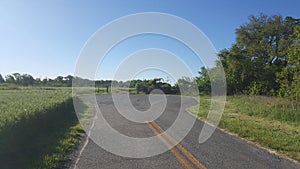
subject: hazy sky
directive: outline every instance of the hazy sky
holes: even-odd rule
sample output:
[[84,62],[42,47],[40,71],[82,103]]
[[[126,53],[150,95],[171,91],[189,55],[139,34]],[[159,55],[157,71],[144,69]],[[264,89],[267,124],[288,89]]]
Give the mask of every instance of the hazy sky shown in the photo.
[[[271,14],[279,14],[283,16],[291,16],[295,18],[300,18],[300,1],[294,0],[234,0],[218,1],[214,0],[204,1],[197,0],[191,1],[159,0],[124,0],[90,1],[68,0],[45,0],[41,1],[23,0],[0,0],[0,74],[4,75],[16,72],[24,73],[28,73],[36,77],[55,77],[58,75],[64,75],[73,74],[76,62],[81,49],[92,34],[106,24],[120,17],[130,14],[142,12],[160,12],[173,14],[185,19],[192,23],[205,33],[215,47],[217,51],[225,48],[229,48],[235,39],[235,29],[247,22],[249,15],[259,15],[260,13]],[[124,57],[135,50],[142,49],[146,47],[157,47],[172,51],[186,61],[195,74],[200,68],[202,64],[197,61],[192,59],[185,59],[185,55],[192,55],[191,52],[183,47],[179,47],[177,42],[169,42],[165,45],[166,39],[155,36],[139,37],[132,40],[131,46],[136,45],[131,50],[124,52]],[[98,74],[99,78],[109,79],[111,75],[110,73],[122,58],[118,58],[114,59],[113,53],[121,54],[126,47],[126,43],[125,46],[120,45],[117,52],[112,51],[108,56]]]

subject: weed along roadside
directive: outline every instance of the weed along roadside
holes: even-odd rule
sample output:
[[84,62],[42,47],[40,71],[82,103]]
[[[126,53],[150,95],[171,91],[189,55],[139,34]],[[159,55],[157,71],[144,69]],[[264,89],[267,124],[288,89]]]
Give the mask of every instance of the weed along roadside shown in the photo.
[[0,158],[1,168],[5,169],[24,168],[60,168],[65,165],[66,160],[69,158],[69,154],[79,141],[80,137],[83,133],[82,127],[79,125],[78,120],[73,107],[73,103],[70,89],[60,89],[58,90],[0,90],[0,101],[1,103],[0,108]]

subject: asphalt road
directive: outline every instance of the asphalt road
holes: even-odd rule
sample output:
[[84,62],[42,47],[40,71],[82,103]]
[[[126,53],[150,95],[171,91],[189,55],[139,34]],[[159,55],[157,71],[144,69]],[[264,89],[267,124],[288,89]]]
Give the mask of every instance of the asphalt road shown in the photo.
[[[93,140],[89,139],[87,142],[83,141],[79,149],[76,153],[70,168],[87,169],[112,169],[121,168],[126,169],[141,168],[162,169],[203,168],[220,169],[218,168],[243,169],[251,168],[260,169],[279,169],[300,168],[300,165],[282,157],[278,156],[236,137],[223,132],[217,129],[212,136],[212,137],[202,144],[198,144],[199,135],[204,123],[200,120],[196,120],[195,124],[188,134],[178,145],[166,152],[152,157],[144,158],[129,158],[116,155],[109,152],[99,147]],[[110,95],[98,95],[97,101],[103,116],[112,127],[121,133],[131,137],[142,138],[154,136],[168,129],[174,122],[179,112],[181,103],[179,97],[173,96],[168,96],[166,108],[162,115],[153,122],[146,123],[142,124],[133,122],[128,120],[119,114]],[[150,108],[149,98],[144,95],[130,95],[132,105],[139,110],[146,110]],[[183,107],[189,107],[198,103],[194,100],[189,98],[185,98],[182,103]],[[157,137],[167,148],[172,142],[172,137]],[[95,129],[91,129],[91,134],[98,131]],[[185,112],[187,116],[193,117],[187,112]],[[130,151],[128,148],[124,151]],[[95,124],[98,124],[96,119]]]

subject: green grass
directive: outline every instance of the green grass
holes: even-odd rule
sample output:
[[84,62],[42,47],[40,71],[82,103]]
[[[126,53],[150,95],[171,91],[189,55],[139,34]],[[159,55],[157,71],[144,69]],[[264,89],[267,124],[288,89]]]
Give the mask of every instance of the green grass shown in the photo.
[[55,150],[45,155],[41,161],[38,164],[36,168],[44,169],[63,168],[61,167],[65,165],[64,164],[69,158],[70,150],[71,150],[78,144],[79,140],[78,137],[79,139],[82,135],[82,128],[80,124],[79,124],[69,128],[69,130],[59,141],[55,148],[52,150]]
[[[260,96],[227,96],[227,101],[223,115],[219,125],[219,127],[236,134],[251,141],[255,142],[262,146],[275,151],[278,153],[294,159],[300,162],[300,106],[299,101],[293,101],[284,98]],[[199,111],[197,106],[188,109],[193,113],[198,115],[199,119],[205,120],[210,106],[210,98],[206,96],[200,98],[200,106]]]
[[62,88],[63,89],[39,90],[30,89],[10,90],[0,90],[0,158],[1,168],[61,168],[67,159],[71,149],[78,143],[79,139],[83,132],[82,128],[79,124],[73,106],[70,89]]

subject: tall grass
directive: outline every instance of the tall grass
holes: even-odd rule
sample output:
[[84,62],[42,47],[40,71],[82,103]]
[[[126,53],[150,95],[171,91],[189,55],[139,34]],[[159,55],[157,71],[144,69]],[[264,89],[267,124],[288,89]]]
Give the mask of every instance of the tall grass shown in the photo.
[[0,158],[1,168],[8,168],[12,169],[17,168],[59,168],[63,166],[70,149],[76,145],[81,134],[82,130],[78,123],[78,121],[73,107],[71,95],[71,90],[67,89],[61,90],[0,90]]
[[[266,147],[291,158],[300,161],[300,105],[299,101],[276,97],[256,96],[228,96],[224,112],[220,122],[219,127],[231,132],[235,133],[242,137],[257,143],[262,146]],[[205,122],[210,106],[210,97],[206,96],[200,98],[200,107],[194,107],[190,108],[190,111],[197,115],[201,119]]]
[[300,101],[287,99],[285,98],[274,97],[258,96],[235,96],[233,97],[228,97],[228,102],[232,105],[228,105],[227,110],[230,110],[230,108],[228,106],[234,107],[234,109],[231,109],[233,111],[237,113],[245,114],[249,116],[253,116],[266,118],[270,120],[274,120],[282,122],[288,122],[289,124],[300,125]]
[[6,128],[14,127],[18,123],[22,120],[30,119],[38,114],[42,114],[46,112],[46,110],[51,109],[55,109],[61,104],[66,103],[69,98],[70,100],[70,92],[66,90],[53,90],[55,91],[41,90],[0,90],[0,131]]

